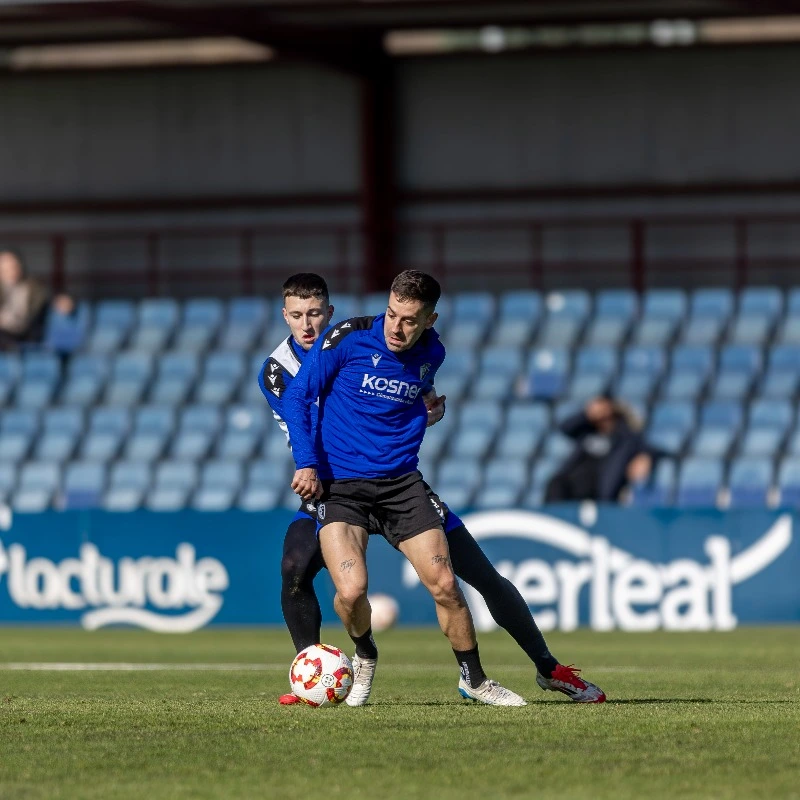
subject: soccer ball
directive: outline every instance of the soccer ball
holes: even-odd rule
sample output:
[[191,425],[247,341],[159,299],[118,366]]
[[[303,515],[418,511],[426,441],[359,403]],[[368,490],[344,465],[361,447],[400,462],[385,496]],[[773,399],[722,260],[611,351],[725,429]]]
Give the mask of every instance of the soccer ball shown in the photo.
[[396,622],[399,615],[399,606],[396,600],[391,596],[384,594],[377,593],[368,597],[372,609],[371,624],[373,632],[380,632],[390,629]]
[[289,676],[291,690],[302,702],[314,707],[337,705],[343,702],[350,693],[353,683],[353,669],[349,658],[338,648],[324,644],[316,644],[301,651],[295,658],[291,666]]

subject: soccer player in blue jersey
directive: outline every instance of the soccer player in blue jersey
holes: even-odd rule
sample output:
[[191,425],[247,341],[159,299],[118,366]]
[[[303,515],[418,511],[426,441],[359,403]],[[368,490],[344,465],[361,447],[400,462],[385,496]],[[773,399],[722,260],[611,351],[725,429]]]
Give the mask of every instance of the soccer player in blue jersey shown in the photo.
[[[459,518],[424,484],[430,502],[438,510],[443,520],[454,573],[482,594],[495,621],[509,632],[537,666],[537,681],[541,687],[562,692],[577,702],[601,702],[606,698],[600,689],[580,678],[575,669],[560,664],[551,654],[524,600],[514,585],[498,573]],[[288,279],[283,287],[284,313],[291,335],[279,345],[265,362],[259,375],[259,383],[277,421],[286,433],[282,395],[297,373],[311,348],[330,321],[333,311],[324,279],[312,273],[301,273]],[[296,651],[320,641],[321,612],[312,581],[324,566],[316,534],[316,509],[313,501],[304,501],[286,533],[281,567],[282,579],[281,601],[284,617]],[[375,665],[371,648],[358,648],[356,657],[361,666],[361,691],[349,703],[362,705],[368,696]],[[427,398],[427,425],[433,424],[444,415],[444,401],[432,389]],[[372,516],[369,521],[370,530],[376,532],[382,529],[382,522]],[[280,703],[289,704],[298,701],[293,694],[280,697]]]

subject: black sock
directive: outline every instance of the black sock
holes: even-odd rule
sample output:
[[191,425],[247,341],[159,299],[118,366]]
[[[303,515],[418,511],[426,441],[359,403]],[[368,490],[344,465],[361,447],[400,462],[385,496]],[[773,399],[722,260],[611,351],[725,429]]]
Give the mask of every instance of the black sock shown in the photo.
[[507,579],[500,575],[464,526],[448,531],[448,543],[454,571],[458,577],[475,588],[483,597],[495,622],[509,633],[533,662],[542,675],[549,678],[559,662],[550,652],[543,636],[531,614],[530,609],[517,588]]
[[297,653],[309,646],[320,642],[320,631],[322,616],[313,581],[324,565],[316,536],[316,522],[309,518],[294,521],[289,527],[286,534],[281,569],[282,582],[281,591],[281,604],[284,618]]
[[356,647],[356,655],[361,658],[376,659],[378,656],[378,651],[372,633],[371,625],[364,634],[358,637],[351,635],[351,638]]
[[453,650],[457,660],[463,678],[471,688],[476,688],[482,684],[486,679],[486,675],[481,664],[477,645],[473,649],[466,651],[461,651]]

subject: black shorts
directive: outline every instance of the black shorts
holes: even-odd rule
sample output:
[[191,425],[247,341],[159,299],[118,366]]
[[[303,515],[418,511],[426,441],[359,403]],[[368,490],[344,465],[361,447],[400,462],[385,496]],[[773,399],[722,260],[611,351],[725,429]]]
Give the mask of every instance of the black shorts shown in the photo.
[[395,548],[402,542],[429,530],[443,527],[444,507],[425,482],[419,471],[394,478],[382,479],[347,479],[322,481],[323,492],[317,507],[317,520],[320,528],[332,522],[342,522],[358,526],[381,535]]

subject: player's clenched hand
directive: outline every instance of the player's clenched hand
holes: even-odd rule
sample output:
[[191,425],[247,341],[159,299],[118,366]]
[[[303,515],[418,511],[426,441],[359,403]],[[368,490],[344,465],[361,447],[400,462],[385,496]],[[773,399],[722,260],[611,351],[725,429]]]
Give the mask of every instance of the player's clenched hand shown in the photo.
[[322,488],[315,468],[303,468],[296,471],[290,487],[304,500],[310,500],[317,499],[321,494]]
[[446,395],[437,396],[434,391],[423,397],[428,412],[427,427],[435,424],[443,418],[445,411],[445,403]]

